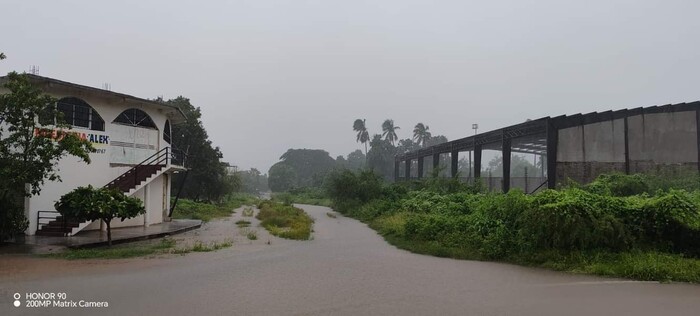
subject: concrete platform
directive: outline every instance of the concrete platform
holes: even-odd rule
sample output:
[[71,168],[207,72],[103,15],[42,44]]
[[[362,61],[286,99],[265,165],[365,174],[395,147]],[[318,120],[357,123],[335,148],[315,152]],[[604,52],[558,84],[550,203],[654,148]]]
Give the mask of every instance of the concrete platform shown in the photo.
[[[68,237],[40,236],[25,236],[23,241],[19,241],[8,247],[2,252],[37,253],[46,252],[46,248],[54,249],[57,248],[87,248],[103,246],[107,245],[107,231],[92,230],[90,231],[82,231],[74,236]],[[202,221],[198,220],[172,220],[174,221],[156,224],[145,227],[141,226],[135,227],[116,228],[112,229],[112,243],[116,244],[162,237],[168,235],[178,234],[202,227]]]

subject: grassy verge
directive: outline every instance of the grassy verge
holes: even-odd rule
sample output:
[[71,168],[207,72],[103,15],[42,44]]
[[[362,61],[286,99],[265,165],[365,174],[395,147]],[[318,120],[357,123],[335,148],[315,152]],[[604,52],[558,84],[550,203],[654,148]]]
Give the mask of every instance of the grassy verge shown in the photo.
[[293,203],[331,207],[332,203],[331,199],[324,194],[318,190],[308,189],[298,189],[291,192],[280,193],[276,193],[272,194],[272,199],[276,201],[280,202],[284,204],[291,204]]
[[235,209],[245,205],[255,204],[257,200],[254,196],[247,194],[238,193],[227,196],[223,203],[217,204],[202,202],[197,202],[186,199],[180,199],[177,204],[176,208],[173,213],[173,218],[178,219],[198,219],[206,222],[219,217],[227,217],[231,215]]
[[170,254],[185,254],[191,252],[202,252],[213,251],[233,246],[232,241],[226,240],[220,243],[216,242],[209,243],[195,242],[192,246],[180,248],[176,247],[176,241],[170,238],[163,238],[158,243],[146,242],[121,244],[111,247],[105,247],[85,249],[70,249],[61,253],[42,255],[44,257],[72,260],[89,259],[121,259],[159,255]]
[[259,211],[257,217],[261,221],[261,225],[265,228],[272,234],[279,237],[298,240],[307,240],[311,238],[313,219],[302,210],[293,206],[281,204],[273,201],[264,201],[259,204]]
[[[617,253],[602,250],[594,251],[574,251],[568,252],[553,250],[544,250],[525,255],[518,254],[501,257],[497,261],[517,264],[579,274],[589,274],[610,277],[615,277],[646,281],[675,282],[683,282],[700,283],[700,260],[677,254],[673,254],[656,251],[631,250]],[[402,228],[404,224],[401,213],[390,216],[381,217],[369,222],[369,226],[381,234],[387,242],[401,249],[407,250],[415,253],[447,258],[484,261],[494,259],[485,257],[478,249],[467,247],[453,247],[447,246],[437,241],[428,241],[411,239],[403,235]]]

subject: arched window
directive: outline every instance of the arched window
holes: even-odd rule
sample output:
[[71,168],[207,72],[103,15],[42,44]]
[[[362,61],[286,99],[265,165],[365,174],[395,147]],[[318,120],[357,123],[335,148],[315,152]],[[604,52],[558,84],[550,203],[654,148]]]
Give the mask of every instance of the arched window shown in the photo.
[[[88,103],[81,99],[73,97],[66,97],[57,101],[56,106],[57,111],[62,113],[64,122],[73,126],[74,127],[80,127],[98,131],[105,131],[105,126],[104,121],[94,108],[91,107]],[[52,117],[40,116],[40,120],[43,124],[54,123],[54,118]]]
[[171,142],[171,128],[169,120],[166,120],[165,125],[163,131],[163,138],[169,145]]
[[124,111],[112,122],[137,127],[141,127],[148,128],[157,129],[155,124],[148,114],[143,111],[138,109],[133,108]]

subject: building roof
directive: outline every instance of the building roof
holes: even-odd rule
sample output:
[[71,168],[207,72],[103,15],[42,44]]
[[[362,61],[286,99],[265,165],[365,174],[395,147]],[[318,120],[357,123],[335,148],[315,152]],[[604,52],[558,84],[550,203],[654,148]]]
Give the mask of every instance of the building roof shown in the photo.
[[594,112],[583,114],[564,115],[553,117],[545,117],[470,136],[395,156],[396,161],[426,157],[432,155],[448,153],[454,151],[468,151],[473,150],[475,146],[480,146],[484,149],[500,150],[504,139],[511,144],[512,152],[546,155],[547,143],[547,129],[560,129],[625,118],[631,116],[646,114],[691,111],[700,111],[700,100],[694,102],[624,109],[614,111]]
[[[186,120],[186,116],[179,107],[162,102],[137,97],[130,95],[92,87],[64,81],[48,77],[40,76],[32,74],[26,74],[30,81],[43,90],[48,91],[61,88],[78,96],[86,94],[90,94],[109,99],[118,99],[136,105],[141,105],[158,109],[163,110],[172,124],[182,123]],[[2,75],[0,82],[4,82],[7,77]]]

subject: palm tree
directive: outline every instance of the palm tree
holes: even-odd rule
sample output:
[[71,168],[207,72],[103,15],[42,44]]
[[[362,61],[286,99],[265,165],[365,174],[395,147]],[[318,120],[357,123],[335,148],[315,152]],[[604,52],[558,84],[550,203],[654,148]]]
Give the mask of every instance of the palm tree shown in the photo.
[[357,142],[360,142],[365,145],[365,155],[367,155],[367,143],[370,141],[368,132],[366,128],[365,119],[356,119],[354,122],[353,126],[353,130],[357,132]]
[[413,131],[413,138],[418,144],[423,146],[424,147],[425,147],[432,136],[430,132],[429,131],[429,126],[425,125],[422,123],[417,123]]
[[383,122],[382,127],[383,132],[382,136],[384,136],[386,140],[387,140],[393,145],[396,140],[398,140],[398,137],[395,131],[401,127],[395,126],[394,125],[394,121],[389,119],[388,119]]

